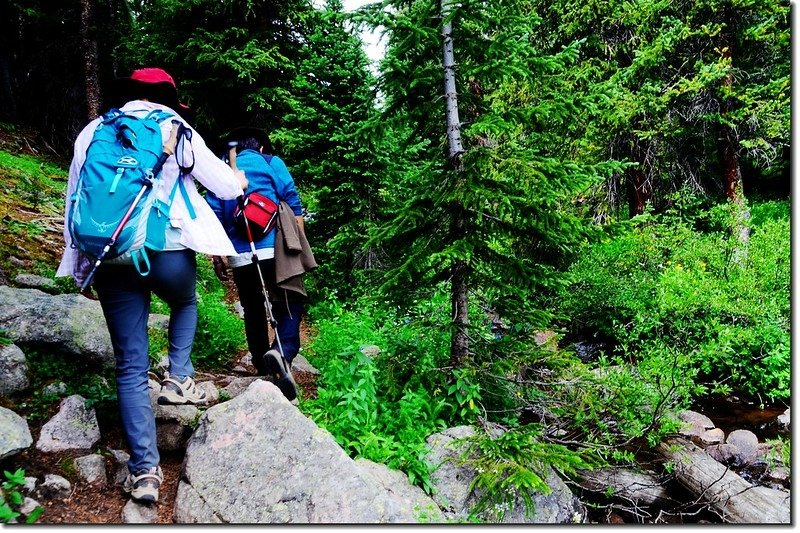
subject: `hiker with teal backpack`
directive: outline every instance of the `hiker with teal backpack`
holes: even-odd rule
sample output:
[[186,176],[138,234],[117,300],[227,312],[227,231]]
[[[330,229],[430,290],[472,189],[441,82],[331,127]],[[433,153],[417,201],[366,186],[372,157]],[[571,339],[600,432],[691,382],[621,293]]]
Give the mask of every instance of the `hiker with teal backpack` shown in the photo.
[[235,253],[224,229],[195,186],[194,179],[222,198],[231,199],[241,196],[248,183],[242,172],[236,173],[209,150],[201,136],[178,114],[189,109],[179,103],[176,84],[169,74],[160,68],[144,68],[116,81],[117,98],[123,105],[90,122],[76,138],[67,187],[64,232],[66,247],[56,276],[72,276],[84,294],[92,285],[103,310],[115,354],[117,393],[123,429],[130,449],[129,475],[122,486],[137,502],[156,503],[163,478],[157,444],[155,421],[148,389],[148,320],[152,293],[166,302],[170,309],[168,337],[169,370],[162,381],[158,404],[205,404],[205,394],[195,386],[191,352],[197,321],[196,282],[196,252],[214,255]]
[[[235,253],[212,257],[217,277],[227,281],[230,268],[244,314],[245,334],[252,361],[258,375],[270,377],[289,401],[296,402],[297,388],[291,371],[292,363],[300,348],[300,327],[306,296],[303,273],[317,267],[304,233],[303,208],[294,180],[282,159],[274,154],[268,134],[259,128],[241,127],[228,134],[229,161],[245,173],[249,186],[245,202],[223,199],[211,191],[206,194],[207,201],[223,225],[235,249]],[[243,225],[243,213],[251,206],[258,213],[257,204],[271,206],[267,212],[272,222],[254,220]],[[296,244],[291,251],[285,244],[289,235]],[[270,343],[269,326],[273,328],[274,338]]]

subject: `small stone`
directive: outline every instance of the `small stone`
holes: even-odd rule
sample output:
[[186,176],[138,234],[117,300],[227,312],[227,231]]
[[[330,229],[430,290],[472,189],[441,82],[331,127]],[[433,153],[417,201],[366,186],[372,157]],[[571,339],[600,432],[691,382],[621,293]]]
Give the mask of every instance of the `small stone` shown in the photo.
[[56,499],[65,499],[70,496],[72,488],[68,480],[61,476],[53,474],[46,474],[44,481],[38,488],[38,494],[42,497]]
[[19,512],[26,517],[31,515],[38,507],[42,507],[40,503],[36,500],[32,498],[28,497],[24,497],[22,504],[19,508]]
[[718,444],[709,445],[705,450],[708,455],[717,461],[725,465],[730,465],[734,460],[737,455],[738,450],[734,445],[724,443]]
[[723,443],[725,438],[724,431],[719,428],[709,429],[705,431],[695,438],[698,442],[695,443],[703,447],[705,447],[714,444],[718,444]]
[[76,458],[74,462],[77,473],[88,483],[93,484],[98,484],[102,486],[107,485],[106,462],[104,457],[98,454],[92,454]]
[[158,517],[156,505],[151,505],[141,504],[131,499],[124,505],[122,513],[122,519],[123,523],[132,524],[150,524],[155,523]]

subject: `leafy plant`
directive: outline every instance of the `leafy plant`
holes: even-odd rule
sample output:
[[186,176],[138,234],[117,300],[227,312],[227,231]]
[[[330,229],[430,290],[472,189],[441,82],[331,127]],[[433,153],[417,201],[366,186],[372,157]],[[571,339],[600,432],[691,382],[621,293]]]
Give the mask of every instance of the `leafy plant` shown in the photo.
[[[16,522],[16,518],[20,516],[18,509],[23,503],[23,497],[19,489],[25,485],[25,472],[21,467],[12,473],[4,470],[4,476],[6,480],[0,487],[0,523],[9,523]],[[37,506],[25,519],[25,524],[32,524],[37,521],[44,511],[43,506]]]

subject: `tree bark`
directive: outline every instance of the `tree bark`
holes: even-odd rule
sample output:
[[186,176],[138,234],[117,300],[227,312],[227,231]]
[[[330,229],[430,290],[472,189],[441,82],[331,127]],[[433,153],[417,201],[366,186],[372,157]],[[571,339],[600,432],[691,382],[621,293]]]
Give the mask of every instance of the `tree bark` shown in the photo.
[[628,201],[629,209],[629,217],[633,217],[644,213],[647,202],[651,200],[652,194],[652,185],[648,171],[646,155],[647,151],[643,149],[641,143],[649,141],[643,141],[634,137],[631,142],[630,156],[638,165],[627,170]]
[[758,524],[789,524],[791,517],[790,494],[777,490],[753,485],[711,457],[702,449],[685,439],[673,438],[658,445],[657,450],[673,467],[676,480],[702,502],[706,503],[727,523]]
[[[463,171],[462,155],[464,151],[461,139],[461,131],[456,87],[454,49],[452,31],[452,24],[448,18],[451,11],[450,4],[451,0],[442,0],[440,7],[442,19],[444,86],[444,92],[446,112],[446,129],[448,144],[448,165],[452,171],[458,173]],[[453,330],[451,338],[451,365],[455,368],[460,367],[469,354],[468,323],[468,289],[469,264],[460,258],[451,264],[451,305],[453,320]],[[464,229],[464,221],[457,208],[452,230],[454,239],[462,238]]]
[[[721,168],[726,197],[733,207],[734,225],[733,230],[740,244],[734,251],[732,259],[735,264],[742,265],[747,256],[747,245],[749,241],[750,231],[749,225],[750,213],[745,200],[741,170],[738,154],[738,140],[732,127],[723,122],[719,127],[717,141],[718,158]],[[723,120],[732,112],[733,105],[729,95],[734,85],[733,68],[734,51],[733,44],[734,20],[730,13],[725,13],[726,29],[720,33],[719,43],[723,58],[729,61],[729,72],[723,79],[723,95],[720,107]]]
[[97,117],[100,112],[100,92],[98,74],[98,51],[97,42],[93,33],[93,13],[92,0],[81,0],[81,21],[80,32],[83,50],[84,63],[83,64],[84,72],[85,88],[87,119],[91,120]]

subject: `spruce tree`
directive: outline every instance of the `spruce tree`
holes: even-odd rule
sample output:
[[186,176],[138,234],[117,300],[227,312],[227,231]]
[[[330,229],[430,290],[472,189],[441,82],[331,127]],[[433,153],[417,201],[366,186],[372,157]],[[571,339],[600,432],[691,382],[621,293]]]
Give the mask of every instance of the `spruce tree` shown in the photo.
[[[409,121],[406,137],[399,139],[399,150],[411,148],[409,170],[386,190],[395,203],[395,216],[374,233],[374,239],[396,250],[394,267],[387,272],[387,286],[407,288],[411,284],[421,289],[442,279],[453,283],[452,268],[462,262],[467,268],[466,284],[469,296],[478,297],[505,316],[514,316],[519,325],[542,324],[547,314],[534,306],[531,298],[535,291],[544,291],[561,283],[555,267],[568,251],[591,231],[572,207],[573,200],[614,167],[610,164],[589,166],[573,161],[560,152],[558,133],[580,108],[560,77],[577,58],[577,46],[569,46],[559,53],[547,55],[537,53],[531,30],[539,21],[526,3],[500,0],[451,4],[451,16],[443,20],[436,3],[423,0],[394,4],[381,22],[390,30],[390,42],[383,68],[381,90],[387,96],[383,121]],[[458,60],[456,83],[464,149],[462,170],[455,172],[448,165],[440,31],[445,20],[452,21],[454,52]],[[454,362],[464,363],[460,353],[450,353]]]

